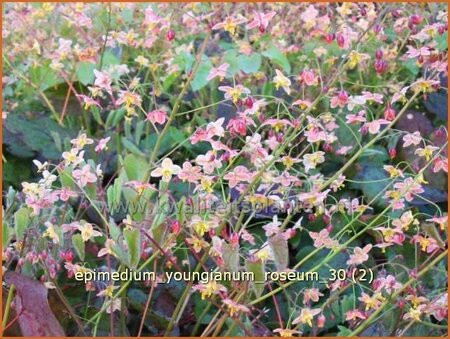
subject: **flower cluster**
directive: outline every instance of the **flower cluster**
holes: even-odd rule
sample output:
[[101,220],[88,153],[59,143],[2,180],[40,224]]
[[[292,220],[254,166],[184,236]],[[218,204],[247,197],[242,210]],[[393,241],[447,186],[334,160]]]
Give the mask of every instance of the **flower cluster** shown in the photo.
[[[447,11],[440,3],[426,8],[415,4],[343,3],[307,4],[130,3],[90,4],[77,3],[7,4],[3,28],[6,68],[3,80],[3,122],[8,134],[5,167],[32,160],[37,169],[4,191],[3,218],[3,272],[14,270],[55,287],[75,318],[82,322],[79,329],[65,328],[65,332],[75,336],[88,328],[94,336],[123,334],[233,336],[358,335],[373,325],[381,329],[380,335],[444,335],[447,322],[446,259],[447,225],[447,133],[439,107],[446,96],[447,58]],[[254,279],[239,281],[181,281],[165,284],[166,272],[249,272]],[[77,280],[77,276],[99,271],[119,274],[128,268],[137,272],[155,272],[155,281]],[[51,131],[20,132],[35,120],[46,121]],[[65,297],[61,291],[76,286],[78,295]],[[44,118],[33,111],[35,107],[46,113]],[[60,88],[64,89],[63,103],[59,103]]]

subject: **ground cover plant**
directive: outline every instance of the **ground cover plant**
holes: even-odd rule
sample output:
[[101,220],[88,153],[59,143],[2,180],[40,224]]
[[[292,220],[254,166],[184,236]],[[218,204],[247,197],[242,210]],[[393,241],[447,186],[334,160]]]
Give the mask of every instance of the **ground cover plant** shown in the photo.
[[52,336],[447,336],[447,54],[447,7],[442,3],[345,3],[6,3],[3,7],[3,130],[2,255],[3,335]]

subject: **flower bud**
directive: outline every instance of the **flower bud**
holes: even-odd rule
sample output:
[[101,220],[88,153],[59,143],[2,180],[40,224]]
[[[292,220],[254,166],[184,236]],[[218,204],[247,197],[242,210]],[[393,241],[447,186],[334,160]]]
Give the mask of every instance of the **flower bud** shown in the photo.
[[437,129],[434,133],[436,137],[441,138],[439,137],[443,137],[445,136],[445,132],[443,128],[441,127]]
[[382,59],[383,55],[383,51],[382,49],[378,49],[375,54],[375,58],[378,60]]
[[415,14],[410,17],[410,21],[413,25],[417,25],[421,23],[423,19],[422,16]]
[[231,156],[230,157],[230,152],[226,151],[225,151],[221,157],[221,161],[227,162],[229,161]]
[[325,41],[328,43],[332,43],[335,38],[335,34],[334,33],[330,33],[325,36]]
[[396,19],[400,17],[401,15],[400,11],[396,9],[392,10],[391,15],[394,16],[392,17]]
[[365,7],[362,7],[360,10],[360,12],[361,16],[365,17],[367,15],[367,11]]
[[232,233],[230,237],[230,243],[232,246],[233,247],[237,247],[239,244],[239,235],[236,233]]
[[277,142],[282,143],[284,139],[284,137],[283,133],[278,133],[276,137]]
[[379,34],[381,32],[382,28],[382,26],[378,24],[376,24],[373,29],[374,33]]
[[177,235],[181,232],[181,225],[179,221],[177,220],[176,220],[172,222],[170,228],[171,228],[171,232]]
[[388,105],[387,109],[384,112],[384,118],[389,121],[390,121],[394,120],[396,116],[396,111],[391,107],[393,106]]
[[387,68],[387,62],[384,60],[376,60],[375,63],[374,67],[376,72],[379,74],[386,72]]
[[324,315],[322,314],[320,314],[317,319],[317,327],[319,328],[323,328],[325,324],[326,319]]
[[336,38],[337,44],[338,42],[339,47],[343,48],[345,43],[345,39],[344,36],[340,35],[339,34]]
[[171,29],[170,28],[167,32],[166,36],[166,40],[170,42],[170,41],[174,40],[175,36],[175,32]]
[[249,96],[248,96],[245,101],[245,103],[244,103],[247,108],[251,109],[253,106],[253,98]]
[[324,151],[328,153],[334,152],[332,151],[334,150],[332,145],[329,143],[325,143],[323,147]]
[[395,148],[390,148],[388,152],[389,152],[389,155],[391,159],[395,158],[397,154],[397,152]]

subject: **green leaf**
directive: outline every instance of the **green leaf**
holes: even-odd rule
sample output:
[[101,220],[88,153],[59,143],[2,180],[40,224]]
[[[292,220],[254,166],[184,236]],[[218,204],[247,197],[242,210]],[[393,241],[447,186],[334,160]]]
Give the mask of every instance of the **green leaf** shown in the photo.
[[75,183],[73,178],[72,177],[71,171],[67,166],[64,170],[58,169],[59,179],[62,186],[62,187],[66,187],[72,189],[76,188],[75,187]]
[[[10,239],[10,228],[7,222],[3,220],[2,225],[2,250],[6,250],[5,249],[9,243]],[[4,215],[4,212],[3,213]]]
[[344,146],[353,146],[353,150],[357,149],[358,147],[358,142],[360,142],[362,137],[360,132],[358,131],[359,127],[355,125],[351,125],[346,123],[346,122],[341,119],[337,119],[337,123],[339,127],[336,131],[336,136],[338,139],[340,144]]
[[53,87],[64,82],[64,79],[58,77],[56,71],[51,68],[52,67],[46,66],[38,66],[30,69],[30,73],[31,81],[36,85],[43,91]]
[[238,272],[239,270],[239,247],[237,246],[233,246],[227,243],[223,243],[222,246],[223,252],[224,264],[226,268],[229,272]]
[[339,332],[338,332],[337,336],[340,337],[345,337],[349,336],[352,332],[351,330],[344,326],[338,325]]
[[94,74],[95,64],[90,63],[86,62],[80,62],[78,65],[76,73],[77,75],[78,80],[84,85],[92,84],[94,80]]
[[265,267],[264,262],[260,261],[253,262],[248,260],[246,260],[246,269],[248,272],[252,272],[254,274],[255,280],[252,284],[252,288],[255,294],[256,298],[259,298],[262,294],[264,290],[265,286]]
[[139,262],[141,254],[140,233],[139,229],[135,228],[133,229],[125,229],[123,233],[128,248],[129,260],[130,268],[136,268]]
[[212,68],[213,67],[211,62],[210,59],[203,55],[202,60],[200,66],[199,66],[191,84],[192,88],[193,91],[197,91],[204,87],[208,84],[208,82],[207,78],[209,73]]
[[280,234],[276,234],[269,239],[269,246],[272,250],[276,266],[279,271],[286,269],[289,263],[289,256],[288,243],[286,239]]
[[180,72],[175,72],[171,74],[164,78],[162,86],[164,91],[168,91],[172,85],[178,78],[180,74],[178,73]]
[[112,239],[117,242],[121,234],[120,228],[117,226],[114,220],[115,219],[110,218],[108,225],[109,232]]
[[128,180],[132,181],[133,180],[143,181],[145,177],[146,172],[148,169],[148,164],[146,160],[142,157],[140,157],[134,154],[128,154],[124,160],[124,169],[126,173]]
[[233,77],[231,76],[233,76],[240,71],[240,67],[238,61],[238,54],[237,50],[233,49],[229,50],[227,50],[224,54],[224,61],[230,65],[227,71],[227,76]]
[[125,8],[122,12],[122,17],[125,23],[131,23],[133,20],[134,9],[129,8]]
[[252,53],[250,56],[243,54],[238,57],[238,63],[239,67],[244,73],[248,74],[257,72],[261,66],[262,60],[261,55],[258,53]]
[[370,165],[360,165],[359,173],[355,176],[355,180],[359,181],[359,183],[352,183],[350,187],[359,189],[362,191],[367,202],[372,201],[377,195],[378,197],[373,204],[382,207],[387,207],[387,200],[383,198],[385,189],[389,185],[392,180],[384,170],[380,166]]
[[134,144],[124,136],[122,136],[121,140],[124,147],[129,151],[134,154],[138,156],[145,157],[145,154]]
[[291,67],[289,62],[286,56],[282,53],[278,47],[272,44],[271,44],[267,50],[263,52],[262,51],[262,55],[268,58],[273,62],[278,65],[282,67],[286,73],[290,74],[291,70]]
[[84,261],[85,255],[85,245],[81,235],[77,233],[72,236],[72,243],[75,250],[81,261]]
[[420,69],[415,59],[411,59],[404,61],[402,64],[404,68],[410,72],[413,76],[417,76],[420,70]]
[[24,234],[29,225],[30,221],[30,213],[31,213],[30,209],[26,207],[23,207],[14,213],[14,226],[15,230],[16,240],[20,240]]
[[107,199],[108,209],[110,213],[114,213],[114,212],[120,205],[122,189],[122,179],[123,178],[119,177],[115,179],[114,184],[107,188]]
[[[119,54],[112,52],[115,50],[106,50],[103,55],[103,69],[107,66],[112,65],[116,65],[120,64]],[[120,48],[117,49],[121,50]]]
[[438,50],[443,51],[447,50],[448,48],[448,32],[445,32],[445,33],[441,35],[437,35],[435,39],[437,43],[437,46]]
[[372,147],[365,150],[361,155],[360,160],[369,161],[373,163],[382,163],[390,158],[386,150],[386,148],[378,145],[376,145]]

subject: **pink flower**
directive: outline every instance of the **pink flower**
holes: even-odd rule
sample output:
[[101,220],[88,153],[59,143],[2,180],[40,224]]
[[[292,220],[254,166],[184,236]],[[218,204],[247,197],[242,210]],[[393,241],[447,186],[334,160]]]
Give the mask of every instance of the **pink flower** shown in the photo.
[[166,122],[167,118],[167,113],[163,110],[155,110],[146,114],[146,121],[149,121],[154,124],[158,124],[162,125]]
[[234,316],[235,314],[242,313],[240,312],[247,313],[251,311],[247,308],[247,307],[232,300],[228,298],[222,301],[228,308],[230,315],[230,316]]
[[247,29],[252,29],[257,27],[261,30],[260,31],[264,32],[268,26],[270,20],[275,16],[276,12],[272,11],[267,13],[257,12],[255,10],[253,20],[249,23],[247,25]]
[[59,199],[64,202],[69,200],[72,197],[76,197],[78,196],[76,192],[66,187],[64,187],[60,189],[62,190],[57,191],[59,195]]
[[207,79],[207,81],[209,81],[217,77],[219,77],[221,80],[226,77],[227,73],[227,71],[230,65],[227,63],[225,63],[216,68],[214,66],[209,73]]
[[444,157],[439,157],[435,159],[433,165],[433,172],[436,173],[442,170],[443,171],[447,173],[448,171],[448,158]]
[[309,289],[306,289],[304,292],[304,301],[303,299],[304,304],[308,304],[309,301],[318,302],[320,297],[324,295],[324,294],[320,292],[318,288],[313,288]]
[[346,122],[353,125],[358,123],[362,123],[366,122],[366,117],[365,119],[366,112],[365,110],[361,110],[356,114],[348,114],[346,117]]
[[412,58],[416,58],[420,56],[427,56],[431,55],[431,53],[428,47],[421,47],[418,49],[415,48],[409,45],[407,46],[406,46],[408,50],[405,54],[406,58],[410,59]]
[[224,122],[225,119],[224,118],[220,118],[214,122],[211,122],[207,125],[206,130],[208,139],[209,138],[211,138],[215,136],[222,137],[224,136],[224,129],[222,126]]
[[355,310],[351,310],[346,312],[346,319],[344,320],[348,321],[360,319],[365,319],[366,317],[360,310],[356,309]]
[[247,95],[251,93],[249,89],[241,85],[236,85],[235,87],[225,86],[219,86],[218,89],[226,93],[224,95],[225,99],[232,100],[234,104],[235,103],[238,103],[237,102],[243,94]]
[[380,131],[381,125],[385,124],[389,124],[389,121],[384,119],[378,119],[370,122],[366,122],[362,127],[360,130],[367,128],[368,132],[372,134],[376,134]]
[[400,191],[400,194],[405,196],[405,199],[409,202],[413,200],[415,194],[416,195],[424,192],[424,190],[422,186],[417,182],[415,182],[413,178],[410,177],[406,179],[405,178],[404,182],[398,182],[394,184],[394,188],[399,191]]
[[363,91],[362,93],[364,98],[368,101],[371,102],[375,102],[381,104],[383,103],[383,96],[382,94],[367,92],[369,91]]
[[310,237],[314,240],[314,247],[319,248],[323,246],[323,247],[328,248],[332,248],[338,245],[338,241],[334,240],[329,237],[329,233],[327,229],[323,229],[319,232],[309,232]]
[[319,314],[322,310],[319,308],[313,309],[306,308],[302,309],[299,316],[293,320],[292,325],[299,324],[307,324],[311,327],[312,327],[312,323],[313,317]]
[[99,140],[97,146],[95,147],[95,151],[98,153],[102,151],[103,150],[107,150],[107,144],[111,138],[112,137],[108,137]]
[[111,86],[112,80],[110,76],[106,72],[102,72],[97,70],[94,70],[95,79],[94,84],[96,86],[102,89],[103,89],[110,94],[112,94],[112,90]]
[[82,169],[77,169],[72,172],[73,176],[77,181],[77,183],[81,186],[79,187],[84,187],[89,183],[93,183],[97,181],[97,177],[93,172],[92,174],[90,165],[87,164],[82,167]]
[[269,237],[270,237],[279,233],[280,231],[280,227],[282,224],[278,219],[277,215],[276,214],[273,218],[273,221],[264,226],[263,227],[266,236]]
[[233,36],[236,32],[237,25],[247,22],[247,19],[243,17],[239,17],[235,18],[228,16],[225,20],[225,21],[218,23],[212,27],[212,31],[213,30],[223,29],[228,32]]
[[419,131],[415,131],[417,132],[407,134],[404,136],[402,140],[404,141],[403,148],[407,147],[411,145],[417,145],[423,140]]
[[299,109],[305,110],[303,109],[309,108],[313,105],[312,104],[309,100],[298,100],[294,102],[293,101],[292,105],[297,105],[301,108]]
[[317,78],[312,70],[303,70],[299,78],[299,80],[308,86],[317,85],[318,83],[318,82]]
[[252,174],[251,173],[246,167],[242,166],[238,166],[232,171],[227,173],[223,178],[229,182],[229,187],[231,188],[235,187],[239,183],[243,181],[248,182],[250,182],[252,178]]
[[396,280],[394,276],[390,275],[385,276],[387,277],[381,277],[375,280],[374,283],[375,291],[379,292],[383,289],[389,294],[391,294],[393,290],[397,290],[401,288],[402,284]]
[[365,248],[356,247],[354,250],[354,254],[350,255],[350,259],[346,262],[349,265],[358,265],[363,263],[368,260],[369,256],[368,257],[368,253],[372,248],[372,246],[373,245],[369,244],[364,247]]
[[230,119],[227,125],[228,130],[229,130],[232,135],[238,135],[245,136],[247,133],[247,125],[245,120],[244,119],[236,118],[232,118],[234,119]]
[[182,169],[178,175],[179,179],[193,183],[196,183],[199,179],[200,181],[201,174],[200,176],[201,168],[197,166],[193,166],[189,161],[187,161],[183,163],[182,168]]
[[209,141],[210,139],[210,138],[206,130],[199,128],[193,133],[193,134],[190,138],[192,146],[193,145],[202,141]]
[[421,250],[427,253],[431,253],[440,248],[437,242],[434,238],[428,237],[424,237],[421,235],[414,235],[412,239],[416,244],[420,244]]
[[198,164],[203,167],[204,172],[207,174],[211,174],[213,173],[215,168],[220,168],[222,167],[222,163],[216,158],[216,154],[212,151],[208,151],[205,155],[198,155],[195,161]]
[[129,108],[134,105],[136,106],[140,106],[142,102],[142,100],[141,96],[135,93],[128,91],[120,91],[119,97],[117,101],[116,100],[116,105],[126,104],[124,105],[128,108]]
[[340,91],[339,93],[331,98],[330,104],[331,108],[340,107],[342,108],[346,106],[348,102],[349,98],[349,96],[347,92],[345,91]]
[[261,125],[264,126],[268,125],[274,128],[276,132],[278,132],[282,130],[285,126],[293,126],[291,122],[289,120],[285,119],[268,119]]
[[434,217],[425,221],[429,221],[437,223],[440,227],[440,228],[443,232],[448,224],[448,215],[441,217]]
[[77,98],[82,99],[84,104],[84,109],[88,109],[92,106],[96,106],[100,108],[101,108],[101,106],[98,101],[95,100],[88,96],[80,94],[76,94]]

